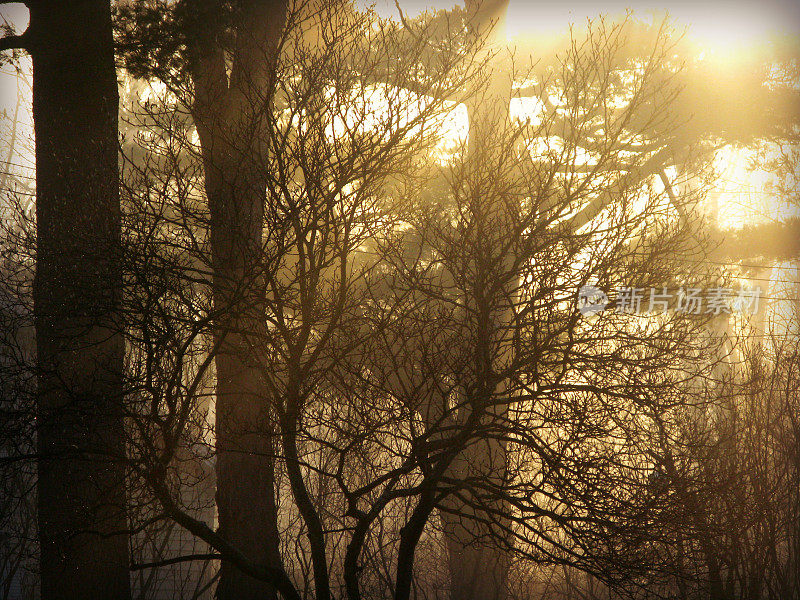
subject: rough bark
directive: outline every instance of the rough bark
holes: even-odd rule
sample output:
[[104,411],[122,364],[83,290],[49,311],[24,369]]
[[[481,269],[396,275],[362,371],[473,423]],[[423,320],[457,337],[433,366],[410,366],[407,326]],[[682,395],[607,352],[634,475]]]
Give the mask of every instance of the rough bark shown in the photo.
[[117,311],[121,284],[119,264],[120,230],[117,142],[118,93],[114,62],[109,1],[82,0],[68,3],[30,2],[31,24],[25,35],[34,62],[33,109],[36,141],[37,229],[37,259],[34,292],[38,362],[38,513],[41,548],[42,599],[93,598],[130,598],[123,462],[125,450],[122,378],[124,348]]

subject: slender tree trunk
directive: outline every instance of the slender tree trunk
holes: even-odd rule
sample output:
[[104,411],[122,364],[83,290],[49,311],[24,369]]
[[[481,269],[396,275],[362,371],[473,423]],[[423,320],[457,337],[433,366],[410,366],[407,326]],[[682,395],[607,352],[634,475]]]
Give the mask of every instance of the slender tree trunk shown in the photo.
[[[286,459],[287,474],[295,503],[308,529],[308,537],[311,553],[314,577],[315,596],[316,600],[330,600],[331,596],[330,587],[330,580],[328,570],[324,527],[303,479],[297,443],[298,414],[287,414],[281,421],[282,443]],[[299,407],[301,403],[299,395],[295,393],[290,401],[291,407]]]
[[[271,418],[267,391],[250,343],[264,327],[263,301],[259,299],[263,214],[266,191],[264,141],[266,119],[272,109],[271,92],[277,58],[277,46],[286,18],[287,0],[241,0],[229,70],[226,65],[216,18],[220,5],[212,0],[192,0],[188,36],[190,40],[190,69],[195,88],[194,113],[203,153],[206,189],[211,215],[210,233],[213,270],[214,308],[218,315],[214,330],[220,347],[216,358],[217,504],[221,536],[255,562],[273,567],[280,564],[275,486],[273,437],[275,428]],[[222,600],[266,600],[277,597],[273,587],[244,573],[224,560],[216,596]]]
[[[220,533],[253,561],[272,566],[280,564],[275,493],[273,431],[267,392],[248,342],[249,336],[261,329],[254,276],[261,250],[261,228],[263,221],[263,197],[265,186],[255,177],[242,176],[240,165],[226,163],[228,175],[241,177],[242,181],[235,186],[207,175],[207,188],[211,212],[211,233],[214,274],[214,306],[221,315],[215,325],[215,335],[222,340],[216,359],[217,502]],[[245,574],[224,560],[216,596],[222,600],[263,600],[276,597],[272,587]]]
[[33,108],[36,141],[37,227],[37,260],[34,293],[38,362],[38,445],[39,449],[38,498],[42,599],[93,598],[124,599],[130,597],[123,461],[125,452],[122,375],[124,347],[117,310],[121,284],[119,264],[120,230],[117,136],[118,91],[115,71],[109,1],[82,0],[73,2],[30,2],[31,23],[27,34],[34,67]]
[[[441,511],[450,569],[452,600],[503,600],[506,596],[509,557],[496,527],[484,523],[497,518],[451,496],[447,500],[447,510]],[[486,160],[486,143],[496,131],[502,131],[508,119],[511,94],[510,73],[497,72],[492,74],[484,97],[474,99],[467,105],[470,126],[469,141],[469,159],[476,171],[483,168],[480,163]],[[481,369],[493,370],[492,360],[502,360],[506,357],[492,357],[489,350],[493,339],[511,317],[510,309],[497,311],[496,298],[488,298],[480,273],[485,269],[495,269],[493,264],[477,264],[474,298],[466,300],[476,321],[476,375],[488,382],[488,378],[480,374]],[[470,444],[455,457],[449,469],[449,476],[460,481],[474,478],[499,480],[506,472],[506,449],[504,443],[495,439],[486,439]],[[482,36],[488,32],[489,52],[505,44],[505,21],[509,0],[486,0],[482,2],[467,0],[466,7],[474,16],[472,24],[477,34]],[[485,207],[493,227],[504,220],[500,204]],[[503,419],[506,408],[489,406],[483,419],[484,424],[495,418]],[[502,514],[506,507],[498,500],[492,502],[491,511]],[[486,400],[503,390],[485,389]],[[498,235],[497,231],[488,231],[484,237],[487,241]]]

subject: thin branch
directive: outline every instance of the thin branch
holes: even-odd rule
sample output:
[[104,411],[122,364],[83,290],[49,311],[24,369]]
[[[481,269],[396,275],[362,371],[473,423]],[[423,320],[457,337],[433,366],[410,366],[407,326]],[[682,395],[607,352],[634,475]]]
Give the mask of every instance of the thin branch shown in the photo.
[[216,560],[222,558],[222,554],[216,553],[195,553],[147,563],[132,563],[129,570],[134,571],[155,568],[186,562],[201,560]]

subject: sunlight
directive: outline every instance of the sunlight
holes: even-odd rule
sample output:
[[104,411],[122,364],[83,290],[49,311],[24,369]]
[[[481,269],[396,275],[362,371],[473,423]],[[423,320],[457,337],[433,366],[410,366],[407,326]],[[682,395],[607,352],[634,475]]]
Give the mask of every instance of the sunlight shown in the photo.
[[791,1],[769,0],[765,2],[732,2],[722,6],[718,3],[706,1],[696,2],[669,2],[646,0],[631,1],[609,0],[600,3],[583,0],[569,3],[532,4],[523,0],[511,0],[508,15],[508,33],[511,38],[522,35],[538,34],[566,29],[570,23],[582,24],[588,19],[604,15],[614,18],[625,14],[627,9],[631,9],[635,18],[658,21],[667,15],[674,20],[678,27],[687,27],[689,35],[699,44],[718,52],[728,52],[775,35],[795,35],[800,8]]
[[642,598],[796,597],[800,544],[797,452],[800,442],[800,10],[798,0],[578,0],[566,3],[519,0],[231,0],[87,0],[45,3],[0,2],[0,596],[14,600],[106,598],[285,599]]

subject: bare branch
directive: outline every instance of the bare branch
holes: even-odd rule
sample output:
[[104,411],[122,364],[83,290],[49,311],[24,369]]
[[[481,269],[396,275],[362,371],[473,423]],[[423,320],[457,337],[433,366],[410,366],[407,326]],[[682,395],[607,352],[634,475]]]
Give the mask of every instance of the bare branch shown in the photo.
[[15,50],[19,49],[27,51],[31,51],[29,46],[30,40],[27,32],[20,35],[11,35],[0,38],[0,51]]
[[200,560],[216,560],[222,558],[222,555],[218,553],[195,553],[162,560],[145,563],[132,563],[129,570],[134,571],[162,567],[176,564]]

